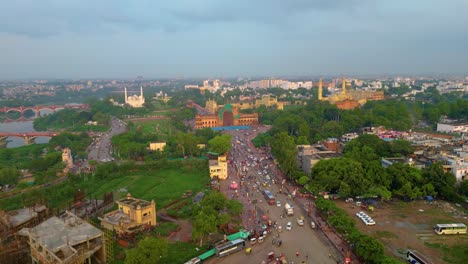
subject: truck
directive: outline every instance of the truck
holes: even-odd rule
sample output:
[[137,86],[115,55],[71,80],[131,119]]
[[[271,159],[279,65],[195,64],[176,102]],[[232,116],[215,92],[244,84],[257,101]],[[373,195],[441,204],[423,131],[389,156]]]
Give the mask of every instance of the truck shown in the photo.
[[289,203],[285,203],[285,211],[288,216],[290,216],[294,215],[294,211],[293,206],[292,207]]

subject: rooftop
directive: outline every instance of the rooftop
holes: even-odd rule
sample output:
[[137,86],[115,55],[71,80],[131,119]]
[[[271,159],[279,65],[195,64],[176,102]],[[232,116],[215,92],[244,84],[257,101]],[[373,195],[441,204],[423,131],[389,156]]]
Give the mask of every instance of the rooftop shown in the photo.
[[28,230],[29,231],[29,235],[39,242],[43,246],[52,252],[56,252],[69,246],[73,246],[81,243],[87,240],[101,236],[103,232],[92,225],[73,214],[67,211],[66,213],[59,218],[54,216],[35,227]]
[[0,213],[0,218],[1,222],[5,223],[10,228],[18,226],[38,216],[38,212],[41,212],[47,209],[45,206],[41,205],[33,207],[19,209],[7,212],[6,213],[2,211]]
[[131,193],[127,194],[126,198],[121,199],[117,201],[117,203],[121,203],[131,207],[136,208],[139,206],[142,208],[146,207],[152,204],[151,203],[145,200],[144,200],[131,197]]

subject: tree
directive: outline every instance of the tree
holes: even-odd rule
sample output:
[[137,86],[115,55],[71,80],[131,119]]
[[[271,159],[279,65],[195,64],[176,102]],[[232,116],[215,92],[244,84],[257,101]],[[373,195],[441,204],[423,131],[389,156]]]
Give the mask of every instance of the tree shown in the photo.
[[468,181],[464,180],[466,181],[463,181],[460,185],[458,189],[458,192],[462,195],[466,197],[468,197]]
[[454,201],[458,199],[455,189],[456,178],[453,174],[444,172],[441,163],[434,163],[426,170],[423,173],[424,178],[433,185],[435,191],[439,193],[443,197],[450,201]]
[[291,179],[292,179],[297,168],[295,159],[297,154],[297,150],[295,142],[294,137],[290,136],[285,132],[282,132],[277,134],[272,138],[271,142],[271,146],[272,152],[278,161],[281,166],[281,168],[286,175]]
[[6,167],[8,168],[0,168],[0,183],[4,185],[9,184],[9,185],[16,184],[18,181],[21,174],[20,171],[14,168],[10,168]]
[[207,234],[215,232],[217,229],[217,225],[216,216],[213,214],[206,214],[202,209],[196,216],[193,225],[192,234],[192,238],[195,239],[199,239],[199,244],[201,248],[203,245],[203,239]]
[[380,242],[373,238],[366,235],[362,235],[357,243],[356,250],[356,254],[362,258],[365,261],[369,263],[377,263],[381,260],[384,255],[384,247]]
[[125,262],[127,264],[156,264],[160,262],[162,257],[167,256],[168,252],[168,245],[166,240],[158,238],[150,237],[146,237],[145,239],[141,240],[136,248],[131,249],[127,251]]
[[208,141],[209,146],[211,151],[221,154],[225,154],[230,151],[232,144],[231,146],[231,142],[232,136],[229,134],[225,134],[221,136],[217,136]]

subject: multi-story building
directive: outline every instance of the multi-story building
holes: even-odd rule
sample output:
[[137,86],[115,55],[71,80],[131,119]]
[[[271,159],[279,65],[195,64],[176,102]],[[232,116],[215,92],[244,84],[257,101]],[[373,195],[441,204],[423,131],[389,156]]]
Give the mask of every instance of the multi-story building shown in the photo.
[[162,152],[163,151],[165,146],[166,146],[166,142],[151,142],[149,146],[149,149],[152,151],[158,151]]
[[319,83],[318,92],[318,100],[328,101],[329,103],[337,105],[338,108],[348,110],[360,106],[364,104],[369,100],[384,100],[384,95],[383,91],[358,91],[354,90],[348,91],[346,87],[347,83],[345,79],[342,80],[342,89],[340,93],[331,95],[332,96],[324,97],[323,96],[322,80],[320,79]]
[[129,192],[126,197],[117,201],[118,209],[107,214],[100,218],[101,222],[101,226],[109,230],[114,230],[118,233],[132,233],[137,232],[145,226],[156,226],[156,209],[154,199],[150,202],[141,199],[133,198]]
[[216,177],[220,180],[222,180],[227,179],[228,175],[227,164],[227,160],[225,155],[221,155],[217,157],[217,160],[210,160],[209,163],[210,178],[212,178]]
[[334,158],[342,156],[342,154],[335,151],[331,151],[327,149],[321,145],[313,145],[315,146],[307,145],[297,145],[298,152],[296,157],[296,161],[298,168],[308,175],[310,175],[312,167],[319,161],[323,159],[327,159]]
[[444,122],[446,123],[437,123],[437,130],[438,132],[455,133],[468,133],[468,123],[448,122]]
[[105,246],[105,239],[102,231],[68,211],[59,217],[54,216],[43,222],[35,227],[28,229],[21,229],[20,235],[28,236],[31,253],[32,263],[49,264],[89,263],[94,259],[98,263],[106,263]]
[[214,114],[209,114],[205,115],[197,114],[195,117],[195,128],[217,127],[226,126],[243,126],[258,125],[258,113],[248,114],[244,114],[240,113],[238,108],[234,107],[230,104],[227,104],[221,108],[218,108]]

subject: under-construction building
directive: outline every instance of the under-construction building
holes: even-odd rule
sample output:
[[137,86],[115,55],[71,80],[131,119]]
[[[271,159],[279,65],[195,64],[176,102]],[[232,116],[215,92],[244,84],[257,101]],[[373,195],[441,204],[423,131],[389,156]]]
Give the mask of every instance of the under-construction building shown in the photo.
[[54,216],[32,228],[24,228],[18,233],[28,238],[31,254],[32,264],[73,264],[96,263],[106,263],[105,244],[104,235],[102,231],[68,211],[58,217]]
[[31,259],[29,255],[29,246],[25,237],[17,235],[17,232],[23,228],[34,227],[49,216],[49,212],[48,208],[42,205],[34,205],[36,206],[4,212],[6,211],[0,210],[0,264],[30,263]]

